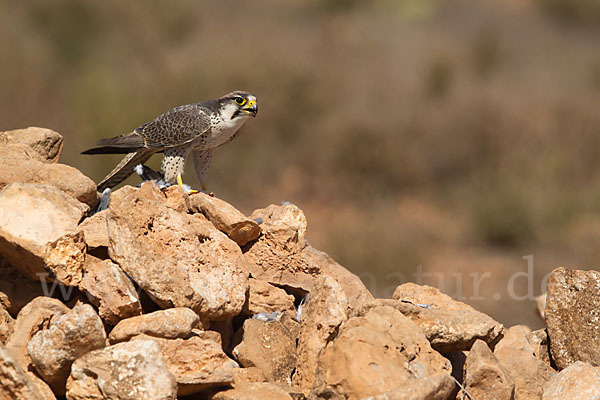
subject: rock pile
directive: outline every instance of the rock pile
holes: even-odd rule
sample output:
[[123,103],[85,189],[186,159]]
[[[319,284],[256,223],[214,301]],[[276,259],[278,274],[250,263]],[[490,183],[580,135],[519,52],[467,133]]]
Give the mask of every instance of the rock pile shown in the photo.
[[137,188],[126,186],[112,193],[108,210],[93,213],[99,200],[94,183],[75,169],[58,163],[62,145],[61,135],[45,129],[33,128],[0,133],[2,167],[0,182],[0,399],[177,399],[399,399],[600,399],[600,316],[600,273],[557,269],[550,278],[545,314],[548,329],[533,332],[523,325],[507,329],[488,316],[439,292],[434,288],[407,283],[396,288],[392,299],[374,299],[358,278],[304,240],[307,222],[302,210],[291,204],[271,205],[247,217],[223,201],[200,193],[188,196],[176,185],[162,191],[150,181]]

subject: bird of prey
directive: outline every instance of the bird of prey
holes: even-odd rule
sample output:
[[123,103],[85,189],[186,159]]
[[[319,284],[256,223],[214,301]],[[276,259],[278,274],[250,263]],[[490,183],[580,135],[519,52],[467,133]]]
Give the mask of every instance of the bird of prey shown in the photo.
[[136,166],[145,162],[155,153],[164,152],[161,169],[164,176],[164,181],[170,184],[177,182],[181,184],[181,177],[183,173],[186,159],[191,152],[193,158],[195,169],[203,190],[206,191],[207,174],[214,149],[230,141],[240,134],[246,121],[251,117],[255,117],[258,111],[256,97],[248,92],[234,91],[215,100],[179,106],[140,126],[130,133],[111,138],[103,139],[96,143],[98,147],[87,150],[81,154],[126,154],[125,158],[96,186],[99,191],[116,186],[132,174]]

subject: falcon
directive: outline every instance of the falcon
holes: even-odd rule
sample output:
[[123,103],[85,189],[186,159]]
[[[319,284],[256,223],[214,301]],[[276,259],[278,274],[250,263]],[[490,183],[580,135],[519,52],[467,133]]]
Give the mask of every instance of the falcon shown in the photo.
[[103,139],[96,143],[97,147],[86,150],[81,154],[126,154],[122,161],[96,186],[100,192],[108,188],[112,188],[134,173],[135,167],[146,162],[155,153],[164,153],[161,168],[166,184],[181,183],[181,175],[183,174],[186,160],[191,153],[195,169],[203,191],[206,191],[207,176],[214,149],[229,142],[239,135],[248,119],[257,115],[258,110],[256,97],[248,92],[234,91],[215,100],[179,106],[140,126],[130,133],[111,138]]

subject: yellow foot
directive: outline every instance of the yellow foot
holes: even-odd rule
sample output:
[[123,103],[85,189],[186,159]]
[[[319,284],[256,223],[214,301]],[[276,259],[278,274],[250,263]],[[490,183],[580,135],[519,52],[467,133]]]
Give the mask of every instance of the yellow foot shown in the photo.
[[184,191],[186,193],[189,195],[196,194],[194,193],[199,193],[199,191],[194,189],[190,189],[189,186],[183,184],[181,176],[181,174],[178,174],[177,177],[177,183]]

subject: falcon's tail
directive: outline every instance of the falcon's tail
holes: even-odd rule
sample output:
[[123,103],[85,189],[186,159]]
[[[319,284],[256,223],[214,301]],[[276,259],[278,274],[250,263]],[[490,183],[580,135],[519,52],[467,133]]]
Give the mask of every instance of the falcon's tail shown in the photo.
[[118,165],[97,185],[97,190],[101,192],[105,189],[114,187],[126,179],[134,173],[135,165],[142,164],[148,160],[156,150],[154,149],[149,149],[143,148],[135,152],[128,153]]

